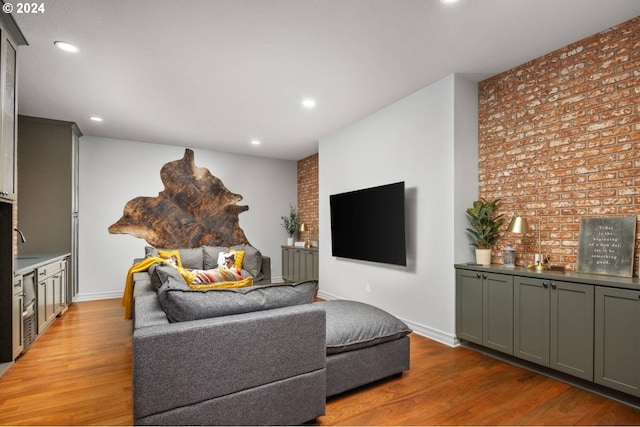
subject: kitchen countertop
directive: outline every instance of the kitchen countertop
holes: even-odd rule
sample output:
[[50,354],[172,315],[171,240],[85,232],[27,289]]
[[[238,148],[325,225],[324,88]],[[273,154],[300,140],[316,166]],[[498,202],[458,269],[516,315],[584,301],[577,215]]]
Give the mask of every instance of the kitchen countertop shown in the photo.
[[45,254],[24,254],[16,256],[15,265],[15,275],[26,273],[41,266],[66,257],[70,255],[70,253],[47,253]]

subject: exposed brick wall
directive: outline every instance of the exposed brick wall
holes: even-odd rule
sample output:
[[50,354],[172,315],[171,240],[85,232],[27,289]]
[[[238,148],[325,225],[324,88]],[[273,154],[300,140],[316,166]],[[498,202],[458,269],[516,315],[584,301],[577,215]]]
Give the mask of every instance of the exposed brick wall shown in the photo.
[[[479,83],[479,198],[501,199],[500,210],[506,214],[506,225],[514,214],[526,216],[533,231],[525,237],[503,233],[494,253],[493,263],[502,263],[502,250],[508,241],[515,246],[519,266],[532,263],[536,252],[538,227],[541,233],[542,249],[550,254],[552,263],[572,270],[576,268],[580,218],[588,217],[638,216],[640,212],[640,16],[629,21],[555,51]],[[636,235],[636,273],[639,239]]]
[[298,204],[298,210],[301,222],[307,226],[308,231],[300,234],[299,241],[318,240],[319,224],[319,183],[318,155],[317,153],[298,161],[297,168]]

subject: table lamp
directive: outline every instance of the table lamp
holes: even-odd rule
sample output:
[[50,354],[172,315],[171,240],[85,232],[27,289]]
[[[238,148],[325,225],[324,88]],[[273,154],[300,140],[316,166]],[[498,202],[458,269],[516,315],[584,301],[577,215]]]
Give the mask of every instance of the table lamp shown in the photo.
[[[540,227],[538,223],[538,252],[536,256],[536,260],[534,264],[526,266],[527,268],[539,270],[546,270],[549,268],[546,259],[543,255],[541,251],[541,236]],[[508,227],[507,231],[522,234],[526,234],[529,230],[527,219],[519,216],[515,216],[510,223]]]

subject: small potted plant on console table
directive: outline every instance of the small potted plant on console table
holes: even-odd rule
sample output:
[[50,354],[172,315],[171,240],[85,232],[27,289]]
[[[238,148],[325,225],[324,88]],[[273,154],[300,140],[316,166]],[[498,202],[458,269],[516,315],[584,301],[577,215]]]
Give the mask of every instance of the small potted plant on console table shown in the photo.
[[288,216],[281,216],[282,223],[281,223],[289,235],[287,242],[287,246],[293,246],[294,242],[294,233],[296,232],[299,222],[299,217],[297,213],[297,209],[290,205],[290,211]]
[[490,202],[482,198],[473,202],[473,207],[467,209],[466,212],[470,218],[471,222],[471,228],[466,228],[475,238],[476,242],[471,244],[477,247],[476,252],[476,263],[483,265],[491,265],[491,247],[496,240],[499,229],[503,223],[502,214],[496,216],[495,212],[499,201],[499,199]]

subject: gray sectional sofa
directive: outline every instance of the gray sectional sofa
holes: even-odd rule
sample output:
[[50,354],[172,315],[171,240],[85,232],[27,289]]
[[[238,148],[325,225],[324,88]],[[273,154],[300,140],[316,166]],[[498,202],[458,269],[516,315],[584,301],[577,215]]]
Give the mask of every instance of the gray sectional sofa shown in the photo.
[[394,316],[369,305],[351,301],[328,301],[312,303],[317,290],[317,280],[290,284],[267,284],[237,289],[192,290],[171,266],[156,264],[147,272],[134,273],[133,362],[133,399],[134,423],[138,425],[295,425],[311,421],[324,414],[326,398],[409,369],[409,328]]

